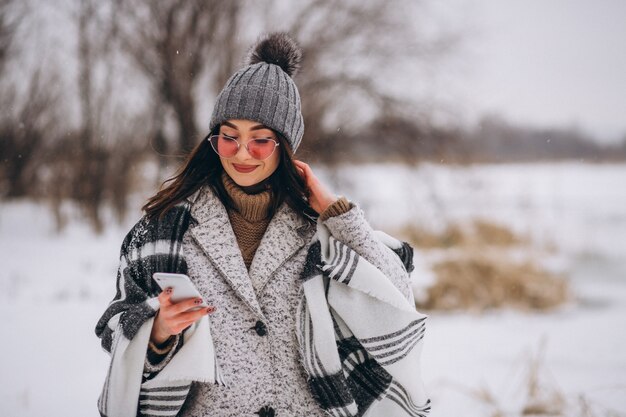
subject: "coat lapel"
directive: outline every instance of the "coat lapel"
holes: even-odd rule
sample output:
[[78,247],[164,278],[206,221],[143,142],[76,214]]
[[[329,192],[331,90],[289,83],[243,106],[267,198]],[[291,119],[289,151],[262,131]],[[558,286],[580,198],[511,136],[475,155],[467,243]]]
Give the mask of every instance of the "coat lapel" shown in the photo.
[[260,317],[264,316],[260,307],[240,250],[225,208],[216,196],[210,190],[205,189],[199,195],[192,208],[192,215],[197,224],[190,227],[189,231],[210,261],[236,293],[248,306],[254,312]]
[[287,205],[284,202],[272,218],[255,254],[250,267],[249,275],[253,286],[257,296],[261,295],[264,288],[278,268],[301,248],[305,245],[307,237],[310,238],[313,233],[308,233],[314,229],[310,226]]

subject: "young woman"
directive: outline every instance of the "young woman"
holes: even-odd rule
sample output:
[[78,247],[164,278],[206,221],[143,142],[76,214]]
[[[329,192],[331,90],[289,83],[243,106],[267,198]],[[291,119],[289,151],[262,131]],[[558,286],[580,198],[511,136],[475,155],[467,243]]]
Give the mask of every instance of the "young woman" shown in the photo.
[[[337,257],[346,256],[341,273],[347,286],[347,273],[355,271],[357,257],[372,265],[409,306],[412,302],[407,258],[413,252],[390,249],[370,227],[358,206],[330,192],[306,164],[293,158],[304,132],[298,89],[291,78],[298,69],[301,53],[298,46],[287,34],[271,34],[255,45],[248,65],[234,73],[218,97],[210,122],[210,134],[195,148],[179,172],[143,207],[146,214],[123,241],[116,295],[95,328],[105,350],[114,356],[99,404],[101,414],[113,417],[113,404],[130,395],[126,409],[141,415],[219,416],[287,416],[362,415],[375,402],[394,395],[398,415],[425,415],[424,398],[410,398],[374,360],[365,350],[342,355],[339,335],[323,343],[351,369],[364,369],[349,375],[364,375],[357,384],[337,380],[345,376],[341,372],[330,375],[319,345],[307,361],[305,330],[297,331],[299,313],[314,320],[313,289],[308,292],[308,309],[302,305],[304,286],[315,282],[312,278],[322,265],[319,242],[315,247],[316,229],[323,226],[332,236],[335,247],[347,246]],[[190,336],[208,314],[217,381],[190,378],[190,383],[155,388],[151,383],[170,368],[200,361],[199,356],[187,353],[199,343]],[[188,299],[173,303],[171,287],[162,292],[151,278],[153,272],[175,272],[187,274],[210,307],[197,309],[200,299]],[[406,355],[421,338],[414,322],[405,328],[396,350]],[[133,355],[141,357],[141,391],[136,394],[140,376],[131,374]],[[338,335],[345,323],[331,316]],[[353,345],[363,349],[368,340]],[[142,333],[147,346],[138,341]]]

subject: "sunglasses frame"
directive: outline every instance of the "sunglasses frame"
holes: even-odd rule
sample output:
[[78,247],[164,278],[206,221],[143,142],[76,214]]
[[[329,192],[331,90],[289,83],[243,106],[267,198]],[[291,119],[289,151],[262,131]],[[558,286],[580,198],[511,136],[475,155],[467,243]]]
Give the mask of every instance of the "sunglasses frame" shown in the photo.
[[[207,139],[215,153],[222,158],[227,159],[231,159],[235,157],[239,151],[242,145],[238,140],[234,138],[227,135],[221,134],[216,134],[208,137]],[[261,161],[265,160],[271,157],[274,153],[276,149],[280,144],[278,141],[272,138],[259,138],[250,140],[244,145],[243,145],[248,153],[253,159]],[[274,147],[270,154],[266,157],[262,159],[255,158],[249,150],[248,144],[256,140],[268,140],[274,142]],[[216,146],[212,140],[214,137],[219,139],[220,136],[233,141],[237,144],[237,149],[233,156],[227,157],[222,155],[217,151]]]

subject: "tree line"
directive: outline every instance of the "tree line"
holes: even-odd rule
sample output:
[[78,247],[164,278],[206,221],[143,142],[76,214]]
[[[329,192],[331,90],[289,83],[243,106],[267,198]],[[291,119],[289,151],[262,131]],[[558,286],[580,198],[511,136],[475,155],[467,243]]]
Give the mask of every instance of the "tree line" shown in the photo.
[[[248,48],[262,32],[281,30],[293,34],[303,49],[303,67],[295,78],[301,94],[306,130],[299,157],[327,164],[373,160],[396,160],[412,163],[422,160],[452,162],[571,157],[615,157],[625,153],[613,150],[603,153],[583,135],[569,132],[532,132],[492,118],[471,130],[433,124],[428,100],[398,95],[391,82],[404,75],[415,86],[429,80],[415,75],[453,55],[462,42],[463,33],[455,28],[431,29],[428,1],[394,0],[305,0],[294,2],[271,0],[248,2],[241,0],[109,0],[66,0],[52,4],[25,0],[0,0],[0,199],[30,197],[50,203],[60,226],[63,222],[62,203],[75,202],[97,231],[103,228],[102,208],[109,205],[121,220],[127,211],[129,196],[145,182],[145,174],[157,184],[205,136],[212,102],[231,74],[242,65]],[[63,20],[52,24],[67,25],[71,38],[63,58],[54,49],[46,60],[41,59],[47,47],[32,40],[41,16],[54,10]],[[144,173],[145,165],[155,166],[158,172]]]
[[[59,207],[65,201],[77,202],[97,230],[103,228],[101,208],[108,203],[121,218],[126,211],[127,199],[139,180],[141,162],[156,159],[160,178],[169,166],[175,166],[204,135],[210,114],[209,106],[230,75],[242,64],[248,48],[261,33],[278,30],[289,31],[303,48],[304,66],[296,78],[303,100],[303,111],[307,127],[301,153],[322,160],[333,153],[335,142],[331,126],[352,124],[359,105],[367,104],[378,113],[392,114],[395,109],[419,107],[390,93],[382,81],[400,67],[409,71],[448,53],[459,39],[456,33],[423,34],[414,23],[421,6],[409,0],[380,0],[365,2],[354,0],[307,0],[296,2],[273,0],[250,2],[239,0],[113,0],[107,3],[94,0],[66,0],[50,6],[32,1],[0,0],[0,198],[36,197],[50,202],[61,220]],[[43,63],[31,58],[43,55],[45,47],[26,43],[38,24],[34,16],[55,11],[65,17],[58,25],[68,25],[72,34],[70,58],[53,57]]]
[[443,126],[395,115],[376,118],[359,132],[355,132],[351,138],[342,142],[347,145],[337,150],[330,159],[336,162],[347,159],[357,162],[370,162],[384,160],[413,164],[422,161],[463,164],[472,163],[493,163],[559,161],[570,160],[595,163],[606,162],[626,162],[626,133],[621,141],[613,143],[602,143],[592,135],[576,127],[538,127],[511,123],[503,117],[495,115],[485,116],[472,126],[447,125]]

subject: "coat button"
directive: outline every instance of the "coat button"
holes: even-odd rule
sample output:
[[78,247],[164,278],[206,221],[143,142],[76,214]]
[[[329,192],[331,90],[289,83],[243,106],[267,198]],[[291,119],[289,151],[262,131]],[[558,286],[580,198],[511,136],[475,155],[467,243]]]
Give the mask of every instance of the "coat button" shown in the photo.
[[259,417],[275,417],[275,411],[272,407],[268,406],[264,406],[257,412],[255,413],[259,415]]
[[251,328],[254,329],[259,336],[265,336],[267,333],[267,329],[265,324],[261,321],[257,321],[255,325]]

